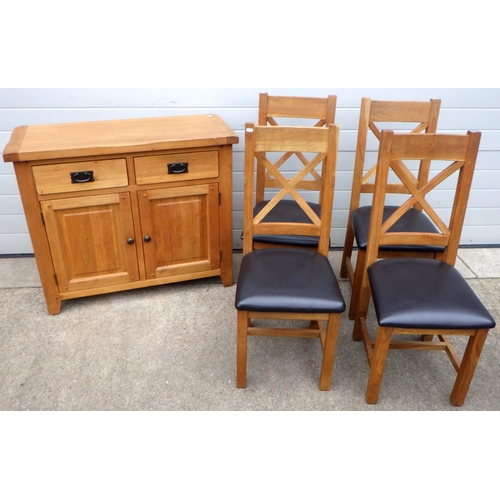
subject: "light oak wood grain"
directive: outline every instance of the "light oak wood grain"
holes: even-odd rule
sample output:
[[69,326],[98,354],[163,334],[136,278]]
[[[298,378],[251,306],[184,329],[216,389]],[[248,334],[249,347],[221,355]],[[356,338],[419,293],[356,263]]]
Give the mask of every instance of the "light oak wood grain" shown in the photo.
[[[238,140],[237,136],[217,115],[194,115],[189,116],[31,126],[15,129],[3,157],[14,164],[49,313],[59,314],[62,300],[212,276],[220,276],[224,286],[232,285],[232,147]],[[93,182],[72,183],[70,173],[92,171]],[[188,172],[179,174],[168,174],[168,163],[188,162]]]

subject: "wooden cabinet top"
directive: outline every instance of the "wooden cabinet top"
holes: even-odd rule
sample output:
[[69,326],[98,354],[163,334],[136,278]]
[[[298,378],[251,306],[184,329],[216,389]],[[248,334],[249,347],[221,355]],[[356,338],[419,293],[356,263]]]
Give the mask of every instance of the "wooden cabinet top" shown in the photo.
[[196,115],[118,120],[25,126],[15,128],[3,152],[4,162],[32,161],[50,159],[137,152],[224,145],[238,143],[238,136],[218,115]]

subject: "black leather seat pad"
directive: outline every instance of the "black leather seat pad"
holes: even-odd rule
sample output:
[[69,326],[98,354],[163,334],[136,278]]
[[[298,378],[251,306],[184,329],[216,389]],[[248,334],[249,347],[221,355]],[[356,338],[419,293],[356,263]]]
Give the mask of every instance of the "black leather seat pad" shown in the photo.
[[[308,223],[312,222],[295,200],[280,200],[278,203],[263,220],[265,222],[288,222]],[[284,244],[308,247],[317,247],[319,238],[315,236],[291,235],[274,235],[254,235],[254,241],[263,243]],[[254,217],[270,202],[264,201],[254,206]],[[320,218],[321,215],[321,205],[314,203],[307,203]]]
[[378,321],[381,326],[400,327],[404,328],[469,329],[492,328],[496,325],[494,320],[465,280],[455,268],[446,263],[431,259],[411,258],[395,258],[378,261],[368,268],[368,274]]
[[[414,209],[410,209],[390,228],[389,232],[421,232],[440,233],[426,214]],[[366,206],[356,209],[352,214],[352,221],[357,247],[362,250],[366,250],[367,246],[371,212],[372,206]],[[441,246],[397,245],[399,246],[384,246],[380,247],[381,250],[390,251],[418,251],[441,252],[445,249]],[[385,221],[399,206],[384,206],[383,220]]]
[[243,257],[238,278],[235,305],[237,310],[244,310],[266,312],[285,312],[328,313],[335,312],[342,313],[345,309],[345,304],[335,275],[327,258],[314,251],[302,249],[287,249],[278,248],[255,250]]

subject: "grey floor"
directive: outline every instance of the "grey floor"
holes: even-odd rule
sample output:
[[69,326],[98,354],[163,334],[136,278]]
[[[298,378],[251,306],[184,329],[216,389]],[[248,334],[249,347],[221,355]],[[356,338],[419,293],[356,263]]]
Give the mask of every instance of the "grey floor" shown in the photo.
[[[61,313],[52,317],[47,313],[34,258],[1,258],[0,263],[0,410],[331,410],[500,410],[500,341],[498,327],[490,332],[464,406],[455,409],[448,400],[456,373],[443,352],[390,352],[378,405],[366,405],[365,395],[368,367],[363,345],[351,340],[352,322],[343,314],[331,390],[327,392],[319,391],[318,384],[321,350],[318,341],[300,339],[251,337],[249,341],[248,384],[247,389],[235,389],[235,333],[234,286],[225,288],[218,279],[207,279],[63,302]],[[460,249],[457,266],[498,322],[500,318],[500,248],[488,249]],[[329,256],[337,276],[341,253],[333,250]],[[348,283],[341,279],[341,287],[347,303],[350,294]],[[241,254],[234,254],[234,275],[237,275]],[[458,339],[457,350],[462,348],[463,342]]]

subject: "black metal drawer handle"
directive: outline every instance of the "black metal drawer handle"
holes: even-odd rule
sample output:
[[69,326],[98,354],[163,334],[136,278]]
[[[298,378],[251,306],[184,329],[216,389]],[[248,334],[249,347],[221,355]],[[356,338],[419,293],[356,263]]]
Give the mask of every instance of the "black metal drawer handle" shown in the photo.
[[188,162],[179,162],[175,163],[169,163],[167,164],[168,168],[168,174],[177,174],[188,173]]
[[94,182],[94,180],[93,171],[81,171],[79,172],[71,172],[70,175],[72,184],[73,183],[81,183]]

